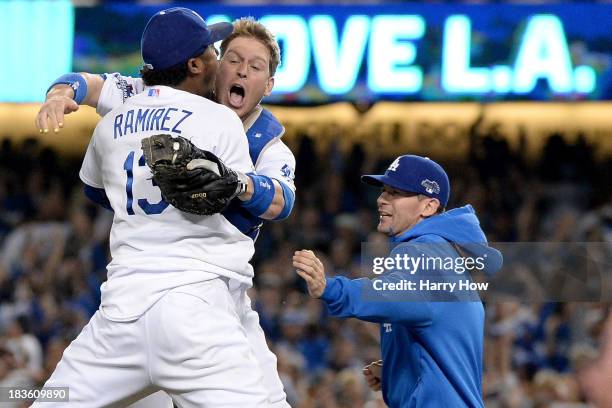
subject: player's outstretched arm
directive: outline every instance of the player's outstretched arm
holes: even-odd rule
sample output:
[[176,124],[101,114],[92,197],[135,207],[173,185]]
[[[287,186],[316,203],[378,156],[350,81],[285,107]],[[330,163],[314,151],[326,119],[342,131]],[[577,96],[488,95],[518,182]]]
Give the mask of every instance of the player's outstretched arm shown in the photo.
[[289,215],[293,207],[295,196],[295,194],[292,189],[287,186],[284,182],[274,179],[273,180],[275,192],[274,197],[271,204],[261,218],[268,219],[268,220],[283,219]]
[[[350,279],[342,276],[326,277],[323,265],[313,252],[308,250],[294,252],[293,265],[299,274],[307,283],[309,294],[326,302],[330,316],[346,318],[352,317],[367,321],[380,323],[387,322],[397,322],[415,325],[429,325],[433,318],[433,311],[429,302],[415,301],[404,303],[388,291],[378,290],[368,278]],[[381,288],[390,283],[397,285],[405,277],[406,273],[390,273],[379,278]]]
[[290,213],[293,207],[295,195],[294,191],[282,181],[263,175],[259,175],[252,173],[247,175],[249,176],[249,183],[247,191],[238,198],[243,201],[243,207],[256,216],[262,219],[271,220],[278,220],[286,218]]
[[96,107],[98,102],[104,81],[103,77],[97,74],[81,73],[69,73],[61,76],[53,83],[47,93],[45,102],[42,105],[36,117],[35,123],[40,133],[47,133],[51,128],[56,134],[64,125],[64,115],[69,114],[78,110],[80,104]]
[[281,220],[287,218],[292,211],[295,200],[294,174],[295,170],[295,158],[289,148],[279,140],[271,144],[261,153],[256,166],[256,174],[250,174],[250,184],[246,194],[240,197],[243,202],[243,207],[252,214],[262,219],[269,220]]

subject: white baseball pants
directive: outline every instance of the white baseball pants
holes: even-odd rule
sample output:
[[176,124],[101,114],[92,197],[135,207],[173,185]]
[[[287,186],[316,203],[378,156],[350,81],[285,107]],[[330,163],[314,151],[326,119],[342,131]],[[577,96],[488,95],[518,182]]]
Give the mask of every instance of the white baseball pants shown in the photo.
[[[269,350],[265,337],[265,335],[259,323],[259,316],[257,312],[252,309],[251,302],[244,287],[231,288],[231,294],[234,300],[239,317],[255,357],[263,373],[264,385],[268,393],[268,403],[270,408],[291,408],[286,399],[286,394],[278,373],[276,356]],[[153,394],[129,406],[129,408],[172,408],[173,404],[171,399],[165,392],[161,391]]]
[[77,408],[124,407],[158,390],[166,391],[180,408],[203,407],[207,408],[268,407],[268,394],[264,386],[262,371],[253,354],[251,347],[236,311],[236,306],[223,279],[212,280],[176,288],[170,291],[137,320],[129,322],[117,322],[106,319],[99,310],[79,335],[67,348],[45,387],[69,386],[69,402],[35,402],[32,407],[40,408],[73,407]]

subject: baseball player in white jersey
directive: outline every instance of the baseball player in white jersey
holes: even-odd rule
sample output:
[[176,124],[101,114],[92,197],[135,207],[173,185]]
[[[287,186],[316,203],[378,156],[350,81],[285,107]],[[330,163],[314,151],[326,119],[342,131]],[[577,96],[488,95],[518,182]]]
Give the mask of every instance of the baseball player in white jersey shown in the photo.
[[[71,407],[93,407],[124,406],[158,390],[167,392],[179,407],[269,407],[261,369],[253,354],[228,286],[229,281],[250,285],[253,274],[249,261],[254,251],[253,241],[222,215],[200,216],[182,212],[162,201],[159,189],[152,184],[149,170],[144,161],[140,143],[143,138],[161,133],[187,137],[198,147],[214,153],[235,171],[246,173],[253,171],[248,144],[240,121],[230,109],[201,97],[213,86],[217,68],[217,59],[212,44],[232,33],[232,24],[206,25],[200,16],[188,9],[173,8],[158,13],[151,18],[143,34],[142,47],[145,66],[143,91],[107,114],[97,126],[86,153],[80,173],[89,197],[115,211],[110,240],[112,260],[108,267],[108,280],[103,284],[101,306],[81,333],[68,347],[45,387],[68,386]],[[35,402],[34,407],[62,406],[66,403]]]
[[[223,215],[245,233],[255,238],[263,221],[267,219],[282,219],[288,216],[293,206],[295,188],[293,183],[295,164],[294,156],[281,139],[284,129],[271,113],[259,105],[262,98],[271,92],[274,82],[274,73],[280,61],[280,50],[272,34],[261,24],[251,19],[240,19],[234,23],[234,32],[223,41],[221,47],[221,58],[216,84],[217,99],[236,112],[241,118],[248,137],[250,152],[257,174],[251,176],[253,181],[259,181],[257,189],[250,185],[249,189],[253,194],[249,201],[259,201],[259,208],[242,206],[246,202],[237,202]],[[144,92],[144,85],[141,79],[122,76],[118,74],[98,75],[84,74],[69,74],[59,78],[50,88],[46,101],[40,111],[36,122],[41,132],[47,132],[49,125],[58,132],[63,125],[63,114],[75,111],[79,107],[75,101],[95,107],[102,116],[124,103],[130,96]],[[264,382],[269,394],[269,405],[275,407],[288,407],[282,383],[277,372],[276,358],[268,347],[256,312],[252,310],[250,300],[246,294],[247,285],[237,285],[232,281],[232,291],[242,323],[253,351],[264,373]],[[163,407],[172,405],[167,396],[156,393],[132,407]],[[266,184],[274,188],[260,188]]]

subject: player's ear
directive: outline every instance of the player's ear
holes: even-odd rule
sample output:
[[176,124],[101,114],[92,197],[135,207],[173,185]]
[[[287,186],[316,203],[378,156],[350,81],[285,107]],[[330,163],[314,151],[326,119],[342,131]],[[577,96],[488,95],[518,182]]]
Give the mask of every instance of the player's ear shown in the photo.
[[423,200],[425,205],[424,206],[422,210],[421,215],[425,218],[432,216],[436,214],[441,204],[439,200],[435,198],[427,198]]
[[195,57],[190,59],[187,61],[187,68],[189,73],[193,75],[197,75],[203,73],[205,70],[205,64],[203,60],[199,57]]
[[266,87],[264,92],[264,96],[269,96],[272,91],[274,84],[274,77],[270,77],[267,82]]

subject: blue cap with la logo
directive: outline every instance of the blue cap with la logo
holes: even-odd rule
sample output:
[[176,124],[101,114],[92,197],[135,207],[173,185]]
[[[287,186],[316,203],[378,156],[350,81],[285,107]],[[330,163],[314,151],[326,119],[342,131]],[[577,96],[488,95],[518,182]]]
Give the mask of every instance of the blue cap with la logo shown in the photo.
[[182,7],[173,7],[157,13],[149,20],[144,30],[141,40],[141,52],[146,67],[155,70],[163,70],[184,62],[203,53],[208,46],[229,36],[233,31],[233,24],[225,22],[207,25],[202,17],[193,10]]
[[450,185],[448,177],[443,168],[436,162],[428,158],[415,155],[404,155],[395,159],[388,168],[383,175],[364,175],[360,178],[365,183],[378,186],[386,185],[399,190],[421,194],[430,197],[438,199],[443,207],[447,205],[450,193]]

